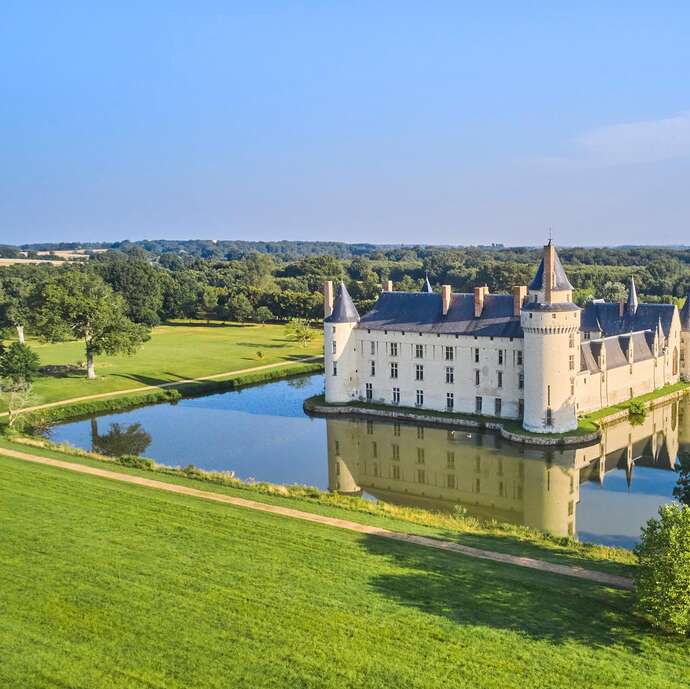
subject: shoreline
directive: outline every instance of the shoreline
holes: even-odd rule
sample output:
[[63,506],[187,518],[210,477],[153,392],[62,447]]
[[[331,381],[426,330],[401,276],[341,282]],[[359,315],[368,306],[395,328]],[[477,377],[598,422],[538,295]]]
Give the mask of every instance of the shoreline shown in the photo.
[[623,404],[612,407],[610,413],[606,413],[595,420],[597,430],[580,432],[576,431],[562,434],[547,434],[541,435],[515,428],[519,421],[514,419],[499,420],[495,418],[434,411],[424,411],[407,407],[391,407],[356,401],[343,404],[334,404],[326,403],[323,394],[307,398],[302,407],[307,415],[324,417],[335,416],[360,416],[399,421],[422,423],[426,425],[491,431],[499,433],[504,439],[517,444],[547,447],[575,447],[592,445],[600,441],[604,430],[608,427],[629,419],[630,415],[628,407],[629,403],[642,400],[646,411],[679,399],[690,392],[690,383],[685,386],[654,397],[650,399],[634,398]]

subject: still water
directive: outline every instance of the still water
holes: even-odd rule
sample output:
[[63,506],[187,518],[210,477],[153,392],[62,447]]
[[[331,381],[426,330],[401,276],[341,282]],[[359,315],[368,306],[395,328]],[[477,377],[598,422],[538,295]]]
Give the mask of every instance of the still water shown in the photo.
[[310,376],[168,404],[164,404],[57,425],[47,432],[52,440],[111,455],[140,454],[170,465],[195,465],[208,470],[233,470],[238,477],[281,483],[300,483],[391,502],[449,511],[459,504],[476,517],[512,522],[609,545],[633,546],[646,519],[655,515],[659,506],[672,500],[677,457],[690,443],[690,411],[687,400],[657,408],[638,426],[622,423],[608,429],[601,443],[587,448],[546,450],[513,445],[495,434],[381,421],[309,418],[302,410],[302,400],[323,390],[323,377]]

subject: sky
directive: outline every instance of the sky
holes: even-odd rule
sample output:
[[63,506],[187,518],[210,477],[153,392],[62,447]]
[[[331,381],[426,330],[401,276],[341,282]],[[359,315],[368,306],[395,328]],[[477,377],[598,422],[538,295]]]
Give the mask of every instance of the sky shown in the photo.
[[491,2],[322,1],[302,2],[167,0],[101,2],[2,0],[0,7],[0,243],[168,238],[333,240],[350,242],[538,245],[546,239],[549,227],[560,245],[666,244],[690,242],[690,2]]

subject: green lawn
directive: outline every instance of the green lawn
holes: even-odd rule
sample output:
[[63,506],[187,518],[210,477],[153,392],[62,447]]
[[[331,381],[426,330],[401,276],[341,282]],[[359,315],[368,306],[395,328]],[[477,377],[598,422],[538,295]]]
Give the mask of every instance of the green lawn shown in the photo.
[[[249,325],[194,322],[168,324],[155,328],[149,341],[133,356],[102,356],[96,358],[97,380],[88,381],[82,372],[70,373],[67,377],[41,376],[34,383],[35,405],[80,396],[158,384],[179,379],[192,378],[279,362],[321,353],[321,338],[317,336],[307,348],[285,338],[283,325]],[[85,360],[84,345],[80,341],[51,344],[28,341],[40,357],[42,365],[57,365],[74,364]],[[264,354],[261,358],[256,353],[260,351]]]
[[109,688],[302,687],[497,687],[686,687],[690,642],[655,636],[630,616],[631,595],[574,580],[310,524],[3,458],[0,462],[0,611],[0,686]]

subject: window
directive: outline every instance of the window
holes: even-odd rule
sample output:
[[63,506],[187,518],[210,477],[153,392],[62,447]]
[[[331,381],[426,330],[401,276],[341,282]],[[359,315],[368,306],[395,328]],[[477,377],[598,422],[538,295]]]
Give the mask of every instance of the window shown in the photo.
[[425,476],[425,471],[421,469],[420,468],[417,472],[417,477],[418,483],[422,484],[426,483]]
[[335,361],[333,364],[332,370],[332,374],[333,376],[337,376],[337,364]]
[[456,486],[455,477],[456,476],[452,474],[448,474],[447,477],[447,488],[454,489]]
[[504,361],[504,354],[503,350],[498,350],[498,365],[501,366],[503,365]]
[[390,356],[395,357],[399,356],[398,355],[398,343],[396,342],[391,342],[389,346],[390,348]]
[[[399,437],[401,433],[401,424],[397,422],[396,421],[393,425],[393,435],[397,437]],[[394,396],[396,391],[397,391],[398,397],[399,399],[399,388],[394,388]]]
[[502,389],[503,385],[503,372],[498,370],[497,375],[497,387]]
[[400,480],[400,466],[395,464],[392,468],[392,478],[395,480]]
[[454,395],[452,392],[448,392],[446,396],[446,406],[448,411],[452,411],[454,407]]
[[372,441],[372,457],[377,459],[378,455],[378,446],[376,441]]
[[475,493],[480,493],[481,489],[480,486],[481,486],[479,477],[478,479],[477,477],[475,480]]
[[423,381],[424,379],[424,369],[423,365],[419,364],[417,364],[415,368],[415,380],[419,381]]
[[574,379],[571,379],[570,388],[570,395],[573,396],[575,395],[575,384]]
[[372,421],[368,420],[366,422],[366,431],[368,435],[372,435],[374,430],[374,425]]
[[454,451],[447,451],[447,468],[451,469],[455,468],[455,455]]
[[370,353],[371,355],[375,355],[376,353],[376,343],[375,341],[371,341],[370,344]]
[[518,403],[519,405],[518,412],[521,419],[524,415],[524,399],[520,399]]
[[546,411],[546,425],[548,426],[552,426],[552,410],[549,406]]
[[475,411],[477,414],[481,414],[482,410],[482,397],[478,395],[475,399]]
[[368,401],[372,401],[373,397],[373,388],[371,383],[366,383],[365,388],[365,392],[366,400]]
[[524,375],[525,374],[521,373],[519,375],[518,385],[519,389],[524,389]]
[[569,337],[569,346],[570,348],[574,348],[575,346],[575,336],[574,334],[570,334]]
[[423,406],[424,402],[424,394],[423,390],[416,390],[416,405],[420,407]]
[[573,354],[569,355],[569,370],[575,370],[575,355],[571,355]]
[[475,348],[474,353],[474,359],[475,363],[479,363],[479,348]]
[[337,351],[337,345],[336,341],[333,341],[332,344],[332,352],[334,355]]
[[521,351],[517,351],[517,365],[521,366],[522,364],[523,366],[523,352]]
[[390,376],[393,380],[398,378],[398,363],[396,362],[391,362],[390,367]]
[[[392,391],[392,400],[393,404],[400,404],[400,391],[399,387],[394,387]],[[400,427],[398,423],[394,428],[394,435],[400,435]]]
[[495,398],[495,416],[499,417],[501,416],[502,408],[502,399],[500,398]]
[[445,372],[445,379],[447,384],[453,384],[454,382],[454,368],[452,367],[446,367]]
[[480,372],[479,370],[475,370],[475,385],[479,386],[478,385],[480,384]]
[[453,361],[454,359],[454,348],[451,346],[446,346],[445,349],[445,360],[448,361]]
[[418,446],[417,451],[417,463],[420,464],[425,464],[425,452],[424,448],[419,448]]
[[376,370],[376,364],[374,360],[370,361],[370,374],[373,378],[375,376]]
[[584,339],[586,340],[590,340],[590,336],[591,336],[590,332],[585,332],[584,335]]
[[417,438],[421,440],[425,439],[424,438],[424,427],[422,426],[417,426]]
[[418,358],[423,358],[424,354],[424,346],[422,345],[419,344],[415,345],[415,357]]
[[[338,456],[340,453],[340,444],[338,440],[336,440],[335,443],[335,452]],[[340,466],[338,465],[337,465],[338,467]]]
[[400,457],[400,449],[398,444],[392,444],[392,459],[396,461],[399,461]]

